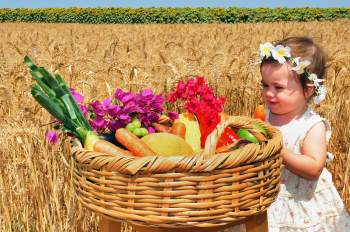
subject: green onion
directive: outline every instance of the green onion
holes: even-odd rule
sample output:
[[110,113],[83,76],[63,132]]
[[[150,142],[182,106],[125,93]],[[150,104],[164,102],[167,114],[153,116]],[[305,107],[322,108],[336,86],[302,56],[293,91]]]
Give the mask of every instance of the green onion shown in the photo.
[[33,78],[37,84],[33,84],[31,91],[33,98],[55,118],[62,122],[62,129],[63,131],[72,133],[75,137],[79,138],[83,143],[88,145],[87,149],[92,150],[93,146],[98,139],[98,137],[89,125],[82,112],[70,91],[70,88],[61,76],[57,74],[53,76],[45,68],[36,66],[28,56],[24,56],[24,62],[28,67]]

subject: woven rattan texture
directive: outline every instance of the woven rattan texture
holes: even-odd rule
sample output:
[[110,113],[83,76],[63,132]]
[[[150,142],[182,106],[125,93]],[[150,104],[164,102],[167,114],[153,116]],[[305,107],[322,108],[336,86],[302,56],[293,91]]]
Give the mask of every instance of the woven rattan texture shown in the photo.
[[[122,156],[112,156],[107,154],[85,151],[77,140],[73,140],[72,154],[75,162],[74,173],[74,180],[80,202],[86,207],[96,212],[117,220],[125,220],[135,224],[146,226],[173,227],[209,227],[223,225],[263,212],[275,199],[279,190],[281,159],[279,155],[282,138],[280,132],[268,125],[252,119],[241,117],[227,117],[207,139],[204,152],[190,157],[165,157],[159,156],[138,158]],[[244,128],[252,128],[253,123],[260,123],[267,131],[271,137],[268,141],[261,144],[249,144],[228,153],[214,154],[217,140],[225,127],[230,126]]]

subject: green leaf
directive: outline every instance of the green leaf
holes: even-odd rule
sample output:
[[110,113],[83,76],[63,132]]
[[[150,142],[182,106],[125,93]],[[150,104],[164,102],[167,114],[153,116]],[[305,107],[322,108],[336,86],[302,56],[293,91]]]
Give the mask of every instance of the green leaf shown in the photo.
[[39,104],[43,107],[54,117],[59,120],[63,122],[67,119],[66,118],[63,111],[62,112],[62,108],[59,106],[51,99],[44,93],[40,90],[39,86],[35,84],[33,84],[31,89],[31,93],[32,95]]
[[24,63],[31,69],[36,68],[36,66],[32,61],[29,56],[25,56],[24,59]]
[[56,95],[54,91],[45,83],[43,83],[45,82],[41,80],[43,79],[38,77],[34,75],[33,74],[33,79],[37,82],[43,91],[51,98],[56,97]]
[[37,69],[43,77],[42,77],[47,84],[53,89],[56,94],[57,97],[59,98],[68,93],[63,89],[62,88],[57,81],[45,68],[41,67]]
[[72,120],[76,120],[77,118],[76,114],[75,113],[74,106],[73,106],[71,101],[69,97],[69,94],[64,94],[66,95],[61,96],[61,99],[65,106],[68,112],[70,117]]
[[75,112],[79,122],[81,126],[89,130],[93,130],[92,129],[84,116],[82,111],[75,100],[67,84],[62,77],[58,74],[55,75],[56,79],[62,88],[69,93],[69,98],[71,102],[71,105]]
[[43,67],[37,67],[27,55],[24,59],[25,64],[29,67],[31,75],[37,84],[32,85],[32,89],[31,92],[35,100],[44,108],[55,118],[59,120],[63,123],[64,131],[68,131],[73,134],[83,142],[87,133],[81,133],[87,131],[91,131],[92,129],[85,118],[82,112],[70,91],[69,87],[62,77],[58,74],[54,77]]
[[[53,99],[50,98],[41,91],[38,85],[34,84],[33,83],[31,91],[32,95],[37,102],[44,108],[55,118],[59,120],[63,123],[65,128],[75,135],[77,135],[76,130],[79,126],[79,125],[68,117],[66,116],[67,114],[66,110],[64,108],[60,102],[58,102],[57,98],[53,98]],[[84,139],[79,136],[80,137],[77,138]]]

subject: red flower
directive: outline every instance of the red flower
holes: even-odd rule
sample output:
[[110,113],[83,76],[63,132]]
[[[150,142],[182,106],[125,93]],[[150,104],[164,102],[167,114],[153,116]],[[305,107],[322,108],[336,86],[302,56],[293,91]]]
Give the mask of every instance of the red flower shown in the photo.
[[193,113],[197,118],[199,122],[201,134],[201,144],[203,148],[207,137],[215,128],[220,121],[219,113],[223,111],[223,106],[225,101],[226,100],[222,97],[217,98],[214,94],[213,90],[205,83],[204,77],[198,76],[189,80],[185,83],[181,81],[178,82],[177,86],[175,91],[171,93],[168,97],[168,101],[173,103],[178,100],[185,101],[184,107],[189,113]]

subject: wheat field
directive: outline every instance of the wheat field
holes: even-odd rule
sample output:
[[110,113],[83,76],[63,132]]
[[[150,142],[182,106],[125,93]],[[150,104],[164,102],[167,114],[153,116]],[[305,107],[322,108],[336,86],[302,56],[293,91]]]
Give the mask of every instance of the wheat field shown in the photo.
[[325,102],[314,109],[331,122],[333,133],[328,149],[336,158],[327,166],[333,175],[334,181],[345,204],[350,210],[350,189],[349,184],[350,170],[350,20],[329,22],[238,24],[226,25],[222,24],[180,25],[99,25],[0,23],[0,143],[0,231],[98,231],[99,217],[78,205],[72,183],[72,164],[69,154],[69,143],[64,140],[54,146],[49,145],[44,139],[45,134],[51,127],[52,118],[30,97],[30,86],[33,82],[23,61],[25,55],[31,56],[34,62],[53,72],[59,72],[71,86],[73,86],[84,95],[86,100],[106,97],[112,95],[116,87],[136,91],[149,86],[158,93],[170,92],[178,79],[185,79],[195,75],[205,76],[218,95],[224,95],[226,99],[225,111],[234,115],[251,115],[259,101],[260,81],[259,68],[256,64],[259,43],[277,40],[287,36],[310,36],[325,49],[328,56],[326,84],[329,93]]

